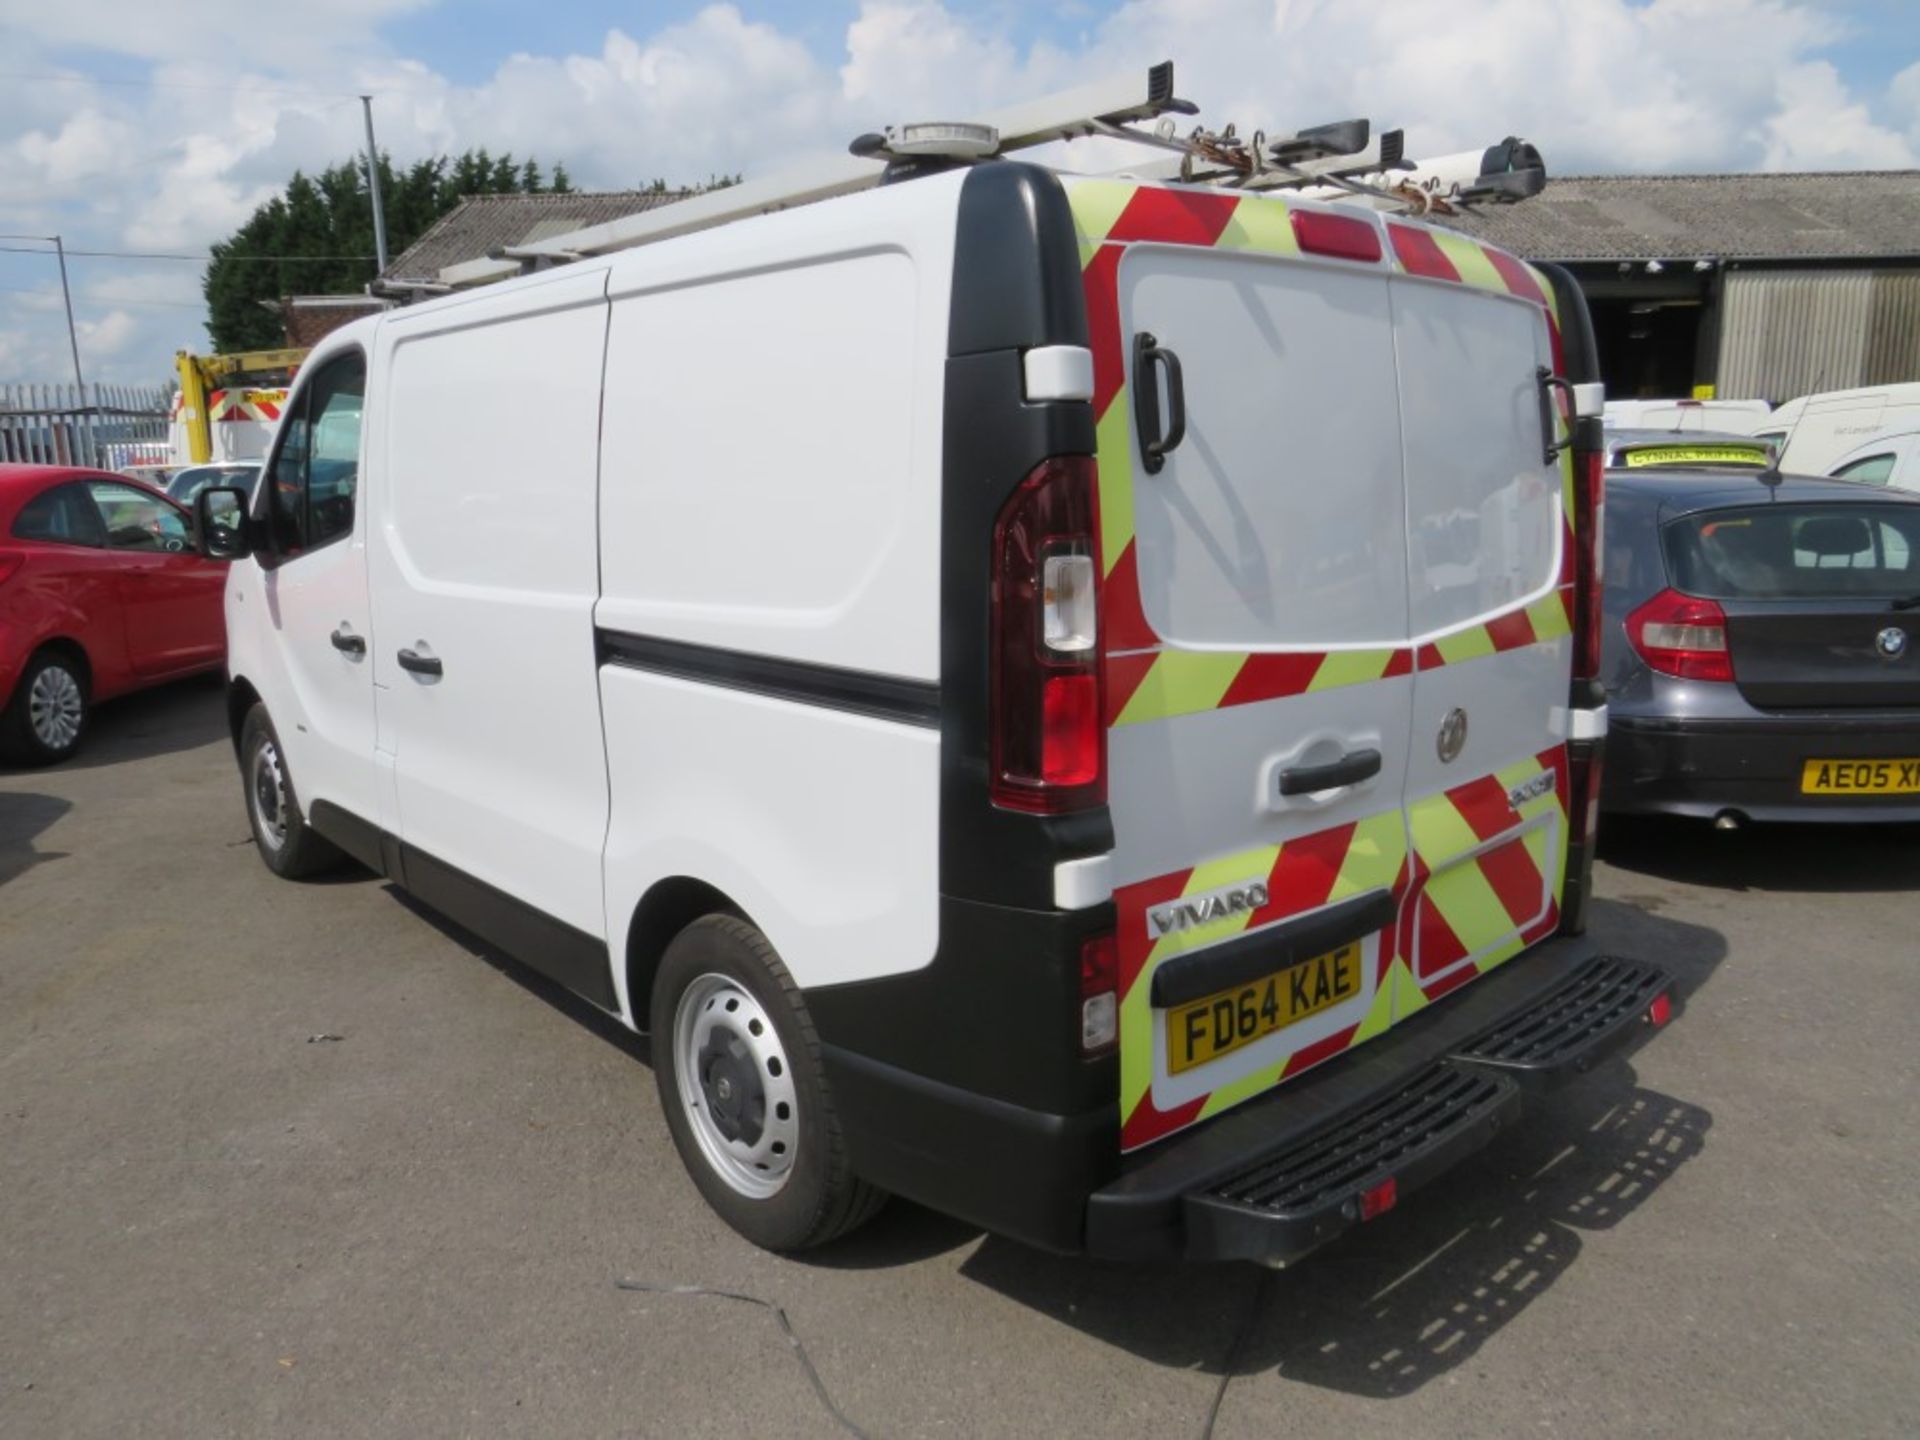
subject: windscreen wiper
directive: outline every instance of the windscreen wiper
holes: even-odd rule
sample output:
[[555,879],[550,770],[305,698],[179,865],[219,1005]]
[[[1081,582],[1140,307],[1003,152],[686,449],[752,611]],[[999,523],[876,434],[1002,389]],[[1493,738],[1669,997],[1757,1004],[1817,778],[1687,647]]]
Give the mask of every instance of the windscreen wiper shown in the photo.
[[1901,611],[1920,608],[1920,593],[1910,596],[1893,599],[1890,604],[1890,610]]

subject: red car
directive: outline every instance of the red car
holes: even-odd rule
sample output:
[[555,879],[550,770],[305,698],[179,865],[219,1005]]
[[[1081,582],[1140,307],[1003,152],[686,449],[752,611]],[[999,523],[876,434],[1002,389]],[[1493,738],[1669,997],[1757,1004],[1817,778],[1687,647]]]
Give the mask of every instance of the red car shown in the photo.
[[226,567],[200,558],[193,548],[188,513],[164,495],[127,477],[83,468],[0,464],[0,756],[17,763],[46,764],[72,755],[84,734],[92,704],[130,691],[221,666],[225,653],[223,602]]

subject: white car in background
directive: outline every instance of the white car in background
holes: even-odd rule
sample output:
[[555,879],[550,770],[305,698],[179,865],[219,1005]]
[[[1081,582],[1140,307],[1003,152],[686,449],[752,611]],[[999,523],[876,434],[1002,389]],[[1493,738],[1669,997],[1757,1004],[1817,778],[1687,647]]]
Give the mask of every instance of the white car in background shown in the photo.
[[1766,400],[1630,399],[1606,401],[1602,423],[1607,429],[1662,430],[1680,432],[1711,431],[1729,435],[1750,435],[1767,424],[1772,412]]
[[1829,476],[1920,492],[1920,425],[1911,425],[1906,428],[1891,428],[1876,434],[1847,452],[1826,472]]
[[1869,439],[1894,430],[1908,430],[1920,425],[1920,383],[1902,383],[1817,393],[1790,400],[1776,409],[1755,435],[1778,442],[1781,470],[1790,473],[1818,475],[1833,474],[1833,467]]

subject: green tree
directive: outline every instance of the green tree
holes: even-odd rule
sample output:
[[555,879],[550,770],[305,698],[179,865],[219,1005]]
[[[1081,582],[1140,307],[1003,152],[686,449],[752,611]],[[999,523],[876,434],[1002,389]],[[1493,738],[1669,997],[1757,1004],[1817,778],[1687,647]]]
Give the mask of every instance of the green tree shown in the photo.
[[[283,193],[264,203],[233,235],[214,245],[203,281],[211,343],[218,352],[277,347],[284,336],[277,301],[290,294],[360,293],[376,272],[372,218],[364,156],[309,175],[296,171]],[[469,194],[568,193],[574,188],[564,166],[556,163],[545,181],[538,162],[477,150],[420,160],[398,171],[385,153],[380,156],[382,197],[390,255],[397,255]]]

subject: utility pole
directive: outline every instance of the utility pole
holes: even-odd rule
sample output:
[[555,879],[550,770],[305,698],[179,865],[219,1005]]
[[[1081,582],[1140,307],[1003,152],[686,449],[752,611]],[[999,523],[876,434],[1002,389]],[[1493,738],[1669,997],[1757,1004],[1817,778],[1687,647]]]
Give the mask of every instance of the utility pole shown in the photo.
[[375,140],[370,94],[362,94],[367,142],[366,148],[378,270],[384,272],[388,262],[387,246],[378,163],[378,153]]
[[49,237],[55,245],[60,273],[75,381],[80,390],[81,404],[85,404],[84,384],[77,342],[77,338],[62,236],[56,235]]
[[93,464],[98,461],[92,414],[87,414],[87,399],[77,344],[77,337],[65,260],[63,238],[57,235],[51,237],[56,247],[69,335],[70,346],[79,404],[83,413],[82,417],[88,452],[84,463]]

